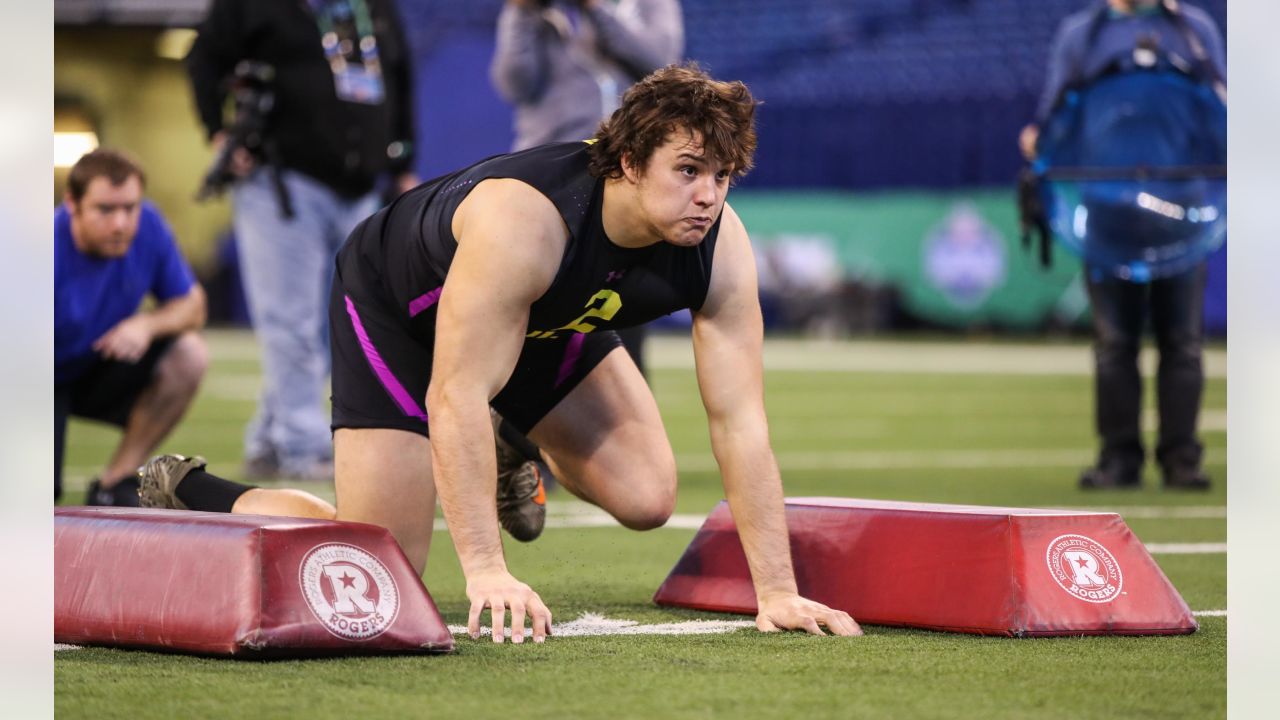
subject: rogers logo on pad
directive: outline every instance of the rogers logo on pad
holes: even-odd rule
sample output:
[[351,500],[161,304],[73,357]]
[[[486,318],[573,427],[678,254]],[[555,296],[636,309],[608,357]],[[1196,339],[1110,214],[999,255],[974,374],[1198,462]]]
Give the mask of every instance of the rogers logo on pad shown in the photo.
[[343,543],[326,543],[314,547],[305,554],[300,565],[299,578],[302,593],[314,615],[329,632],[340,638],[356,641],[368,640],[381,634],[394,622],[399,610],[398,589],[389,571],[376,557],[360,548]]
[[1110,602],[1120,595],[1123,582],[1121,569],[1115,558],[1104,546],[1088,537],[1076,534],[1065,534],[1051,541],[1046,552],[1046,560],[1050,573],[1059,586],[1078,599],[1094,603]]

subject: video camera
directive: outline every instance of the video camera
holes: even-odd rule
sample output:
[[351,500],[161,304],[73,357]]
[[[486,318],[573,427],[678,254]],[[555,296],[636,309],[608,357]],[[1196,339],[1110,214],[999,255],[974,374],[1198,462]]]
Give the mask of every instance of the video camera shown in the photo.
[[233,99],[235,111],[234,121],[226,128],[226,139],[204,177],[196,195],[197,202],[222,195],[229,186],[239,179],[231,168],[236,150],[244,149],[269,167],[283,218],[290,218],[294,216],[290,197],[282,179],[277,148],[268,131],[269,118],[275,103],[274,81],[276,69],[270,64],[244,59],[237,64],[229,81],[229,91]]

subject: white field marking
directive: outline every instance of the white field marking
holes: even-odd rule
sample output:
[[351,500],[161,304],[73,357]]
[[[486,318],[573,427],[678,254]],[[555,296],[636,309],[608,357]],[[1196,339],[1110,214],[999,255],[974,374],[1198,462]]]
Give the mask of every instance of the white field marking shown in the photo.
[[[721,634],[756,626],[753,620],[699,620],[671,623],[640,625],[637,621],[610,619],[595,613],[585,613],[577,619],[571,622],[553,625],[553,638],[581,636],[626,635],[668,635]],[[1227,617],[1227,610],[1193,610],[1193,615],[1199,617]],[[54,643],[54,652],[82,649],[82,646]],[[454,635],[467,635],[466,625],[449,625],[448,630]],[[492,635],[491,628],[487,626],[481,628],[481,637]],[[510,637],[511,632],[508,626],[504,631],[504,636]],[[526,638],[531,638],[532,628],[527,628]]]
[[1145,544],[1146,549],[1153,554],[1227,554],[1227,543],[1155,543]]
[[[1199,430],[1203,432],[1227,432],[1227,411],[1223,409],[1202,409],[1199,416]],[[1157,409],[1153,408],[1145,408],[1142,417],[1142,426],[1149,429],[1158,427],[1159,422]]]
[[[1042,375],[1092,375],[1093,359],[1090,347],[1083,343],[1055,345],[1043,344],[873,340],[818,340],[769,338],[764,345],[764,368],[771,371]],[[649,367],[683,369],[694,367],[691,343],[685,336],[654,335],[646,347],[646,361]],[[1226,350],[1214,348],[1204,352],[1204,367],[1207,378],[1225,378],[1227,370]],[[1140,363],[1144,374],[1153,375],[1159,354],[1149,346],[1141,354]]]
[[[583,502],[549,502],[545,529],[606,528],[621,527],[615,519],[603,510]],[[1157,506],[1137,506],[1133,507],[1088,507],[1066,508],[1087,512],[1116,512],[1126,519],[1218,519],[1226,517],[1226,507],[1217,506],[1161,507]],[[1154,543],[1146,546],[1150,552],[1168,554],[1210,554],[1226,552],[1226,543]],[[702,515],[689,514],[673,514],[661,529],[692,530],[700,529],[706,518]],[[438,531],[447,531],[447,524],[443,518],[435,518],[434,529]]]
[[[553,625],[553,637],[616,635],[672,635],[717,634],[732,632],[755,625],[754,620],[700,620],[642,625],[632,620],[608,618],[596,613],[585,613],[575,620]],[[449,625],[449,631],[455,635],[465,635],[467,631],[466,625]],[[493,634],[488,626],[481,628],[481,636],[488,636]],[[504,636],[510,637],[511,632],[508,626],[504,631]],[[531,637],[531,629],[527,629],[526,639]]]
[[[1001,343],[882,340],[822,340],[767,338],[764,350],[765,368],[772,370],[847,372],[852,371],[905,373],[1055,375],[1090,375],[1094,367],[1089,344],[1078,342],[1059,344]],[[685,334],[651,335],[646,347],[646,360],[650,367],[685,369],[694,367],[691,342]],[[250,330],[206,330],[216,360],[250,362],[260,360],[260,350]],[[1225,349],[1211,348],[1203,353],[1206,377],[1226,378],[1227,356]],[[1149,346],[1142,352],[1142,366],[1145,373],[1153,372],[1157,355]]]
[[[1046,449],[994,450],[898,450],[888,451],[866,450],[788,451],[775,453],[778,464],[783,471],[853,470],[1032,468],[1046,467],[1083,469],[1093,460],[1096,450],[1092,448],[1062,449]],[[676,455],[678,469],[683,472],[715,472],[719,469],[712,452],[684,452]],[[64,474],[87,471],[81,466],[65,466]],[[1208,462],[1215,462],[1218,449],[1209,449]],[[99,468],[89,468],[87,474],[95,473]]]
[[[1092,448],[1070,449],[1047,449],[1001,450],[909,450],[887,451],[862,450],[842,451],[787,451],[777,452],[775,456],[782,471],[819,470],[950,469],[1024,468],[1049,467],[1077,467],[1082,469],[1092,461],[1096,451]],[[692,472],[706,472],[719,470],[714,457],[710,452],[698,453],[676,453],[678,470]],[[1209,462],[1214,461],[1211,449]]]
[[1116,512],[1126,519],[1223,519],[1227,517],[1227,506],[1118,506],[1116,507],[1076,507],[1071,509],[1100,511],[1107,512]]

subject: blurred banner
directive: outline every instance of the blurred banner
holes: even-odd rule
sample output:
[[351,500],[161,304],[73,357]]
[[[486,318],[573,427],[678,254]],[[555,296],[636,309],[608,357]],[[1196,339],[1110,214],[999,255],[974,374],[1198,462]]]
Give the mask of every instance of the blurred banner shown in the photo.
[[[731,202],[745,223],[756,245],[767,321],[770,295],[801,292],[826,298],[845,330],[853,332],[917,325],[977,329],[1027,331],[1083,325],[1088,319],[1088,302],[1081,284],[1079,260],[1062,256],[1048,271],[1039,267],[1036,256],[1020,248],[1015,203],[1007,190],[870,194],[744,191],[734,191]],[[1220,335],[1226,332],[1226,246],[1210,257],[1205,319],[1207,332]],[[865,308],[886,301],[875,289],[891,291],[893,308]],[[877,316],[862,323],[852,319],[869,312]],[[806,325],[783,320],[774,326]]]

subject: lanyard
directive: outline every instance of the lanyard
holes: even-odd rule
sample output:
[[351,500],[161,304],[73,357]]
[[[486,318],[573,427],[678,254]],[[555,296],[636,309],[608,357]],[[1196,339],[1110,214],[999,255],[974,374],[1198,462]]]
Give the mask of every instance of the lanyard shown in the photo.
[[[309,0],[309,4],[314,12],[321,35],[321,41],[326,57],[334,74],[338,76],[347,70],[348,58],[352,58],[357,47],[353,45],[349,29],[352,20],[358,42],[359,55],[366,72],[380,75],[380,63],[376,39],[370,14],[365,0]],[[346,24],[345,32],[339,32],[339,22]]]

